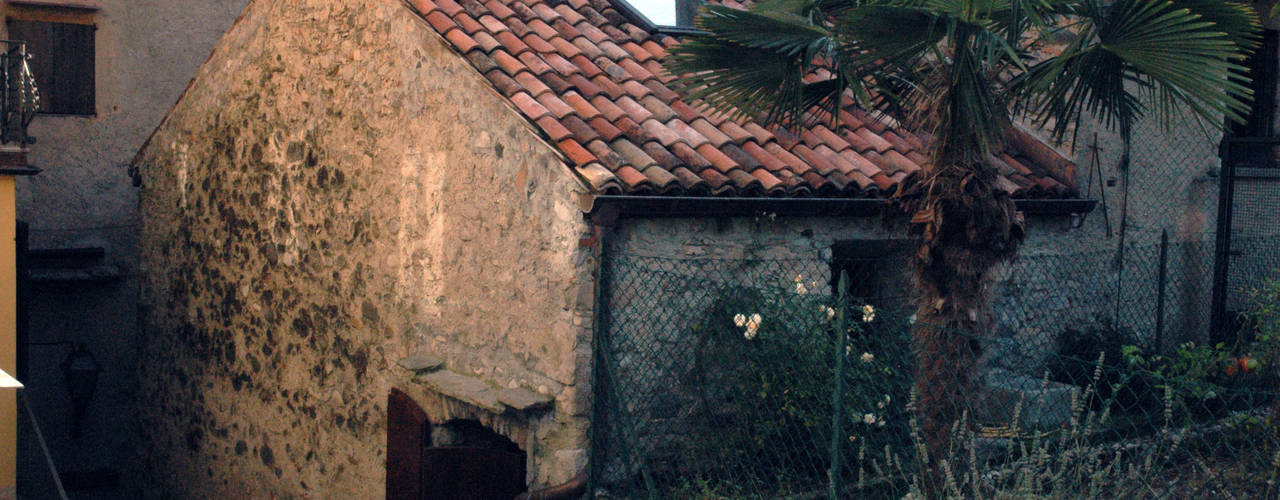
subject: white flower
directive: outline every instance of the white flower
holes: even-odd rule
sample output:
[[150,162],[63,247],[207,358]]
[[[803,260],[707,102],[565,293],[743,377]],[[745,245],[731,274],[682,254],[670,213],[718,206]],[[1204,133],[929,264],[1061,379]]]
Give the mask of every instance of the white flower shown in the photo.
[[885,401],[881,401],[877,403],[877,408],[879,408],[883,409],[885,405]]
[[879,427],[883,427],[885,426],[885,422],[884,420],[880,420],[875,424]]
[[891,402],[891,397],[889,394],[885,394],[884,397],[884,402],[887,403]]
[[827,318],[830,319],[834,318],[834,317],[836,313],[835,309],[830,307],[826,307]]
[[863,423],[870,425],[875,424],[877,420],[874,414],[868,413],[863,416]]
[[762,320],[761,314],[756,313],[745,319],[744,325],[746,329],[743,336],[749,340],[755,338]]
[[859,359],[864,363],[870,363],[875,359],[874,355],[868,352],[863,352]]
[[817,308],[820,314],[824,315],[827,320],[831,320],[835,315],[836,311],[832,308],[825,305],[819,304]]
[[875,310],[872,305],[868,304],[869,305],[864,305],[862,309],[863,313],[863,322],[872,322],[875,318]]
[[745,325],[747,320],[746,316],[740,313],[734,315],[733,320],[735,325],[740,327]]
[[795,282],[795,293],[799,295],[804,295],[807,293],[807,289],[804,284],[805,283],[799,282]]
[[914,312],[912,315],[908,317],[908,324],[914,324],[917,320],[917,316]]

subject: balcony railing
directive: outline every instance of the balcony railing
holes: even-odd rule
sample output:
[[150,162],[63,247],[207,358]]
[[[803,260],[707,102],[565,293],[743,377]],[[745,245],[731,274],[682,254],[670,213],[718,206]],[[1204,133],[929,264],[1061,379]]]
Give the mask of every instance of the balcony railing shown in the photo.
[[28,126],[39,108],[40,95],[28,63],[30,56],[27,52],[25,41],[0,40],[0,47],[3,51],[0,55],[0,141],[7,145],[15,144],[23,147],[36,141],[27,134]]

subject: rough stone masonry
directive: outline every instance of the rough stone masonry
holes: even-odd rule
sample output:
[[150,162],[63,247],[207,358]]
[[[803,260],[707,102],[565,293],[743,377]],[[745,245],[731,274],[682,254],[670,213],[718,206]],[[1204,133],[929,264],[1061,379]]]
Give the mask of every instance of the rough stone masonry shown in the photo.
[[426,354],[442,360],[442,368],[498,389],[518,389],[552,399],[548,413],[505,431],[530,454],[530,485],[558,484],[579,471],[585,456],[593,281],[591,249],[578,246],[588,229],[574,201],[584,187],[557,155],[464,59],[454,54],[410,8],[395,0],[256,0],[252,1],[133,164],[141,189],[143,285],[140,428],[153,490],[166,496],[375,498],[383,496],[386,398],[392,387],[422,388],[397,360]]

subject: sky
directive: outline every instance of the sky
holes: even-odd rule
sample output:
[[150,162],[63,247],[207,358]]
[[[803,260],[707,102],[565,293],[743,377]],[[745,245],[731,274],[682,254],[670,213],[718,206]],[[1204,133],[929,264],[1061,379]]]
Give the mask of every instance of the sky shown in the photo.
[[627,0],[629,4],[646,16],[653,24],[661,26],[672,26],[676,25],[675,0]]

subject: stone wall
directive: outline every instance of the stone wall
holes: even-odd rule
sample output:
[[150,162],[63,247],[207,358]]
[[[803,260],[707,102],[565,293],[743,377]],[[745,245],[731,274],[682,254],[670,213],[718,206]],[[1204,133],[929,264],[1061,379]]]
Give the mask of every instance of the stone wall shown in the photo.
[[[137,342],[138,248],[137,192],[126,173],[129,162],[248,0],[80,0],[60,3],[96,7],[91,17],[95,25],[96,113],[90,116],[38,114],[30,125],[30,134],[39,141],[30,148],[30,162],[43,170],[38,175],[18,180],[18,218],[29,224],[32,249],[102,247],[106,253],[86,272],[39,269],[29,295],[29,341],[41,344],[30,346],[25,389],[59,469],[67,473],[109,470],[131,475],[136,451],[130,435]],[[71,349],[61,342],[82,342],[104,368],[78,440],[71,437],[71,401],[59,366]],[[25,493],[36,499],[56,496],[41,452],[31,432],[23,428],[19,469]],[[31,8],[8,3],[4,9]]]
[[530,485],[563,482],[583,465],[593,282],[591,249],[579,246],[588,228],[574,201],[584,186],[515,111],[408,7],[397,0],[323,1],[254,0],[135,162],[141,190],[143,276],[142,427],[153,491],[175,496],[379,498],[383,495],[386,399],[391,387],[416,386],[396,361],[415,354],[441,358],[446,369],[501,388],[519,387],[555,398],[551,415],[527,423],[538,447],[531,450]]

